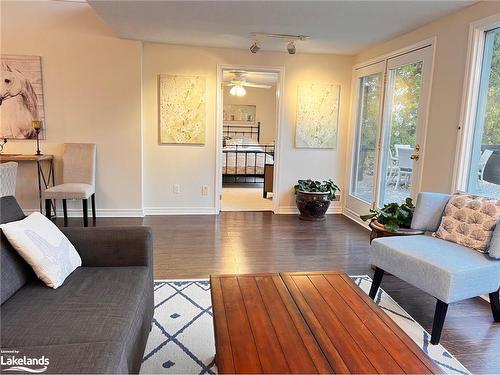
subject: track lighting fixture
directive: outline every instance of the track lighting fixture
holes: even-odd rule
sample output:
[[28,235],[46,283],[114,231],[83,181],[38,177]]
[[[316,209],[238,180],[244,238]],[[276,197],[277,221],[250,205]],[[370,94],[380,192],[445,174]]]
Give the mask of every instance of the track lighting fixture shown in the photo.
[[258,41],[254,42],[250,48],[250,51],[255,54],[256,53],[260,50],[260,47],[257,42]]
[[261,48],[260,44],[267,38],[285,39],[288,41],[286,47],[289,54],[295,54],[296,50],[295,41],[303,41],[309,39],[310,37],[306,35],[277,34],[265,33],[252,33],[250,34],[254,39],[254,43],[251,45],[250,50],[254,54],[258,52]]

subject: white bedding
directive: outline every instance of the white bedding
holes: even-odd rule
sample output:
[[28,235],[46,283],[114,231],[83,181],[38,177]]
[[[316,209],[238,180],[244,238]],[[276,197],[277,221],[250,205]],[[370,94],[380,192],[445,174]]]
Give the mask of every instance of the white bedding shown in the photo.
[[264,148],[257,144],[251,145],[229,145],[223,148],[222,174],[245,174],[249,175],[260,174],[264,174],[264,164],[274,164],[273,156],[264,152]]

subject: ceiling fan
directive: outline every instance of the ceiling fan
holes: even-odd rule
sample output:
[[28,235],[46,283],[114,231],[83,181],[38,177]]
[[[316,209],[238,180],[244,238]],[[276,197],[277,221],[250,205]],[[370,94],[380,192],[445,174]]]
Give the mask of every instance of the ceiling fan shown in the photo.
[[224,82],[223,85],[231,87],[230,94],[236,96],[242,96],[246,95],[246,91],[244,87],[263,88],[268,89],[272,87],[271,85],[259,84],[248,82],[245,77],[246,73],[245,71],[230,71],[229,73],[234,75],[234,78],[229,82]]

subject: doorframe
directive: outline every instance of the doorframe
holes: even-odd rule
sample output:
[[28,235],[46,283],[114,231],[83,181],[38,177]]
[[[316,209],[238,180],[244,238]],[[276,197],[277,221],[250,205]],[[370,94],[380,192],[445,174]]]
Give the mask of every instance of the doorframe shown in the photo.
[[284,128],[282,124],[284,120],[283,109],[284,85],[284,78],[285,70],[284,66],[267,66],[253,65],[231,64],[217,64],[216,101],[216,146],[215,187],[214,191],[215,205],[215,211],[218,215],[221,210],[222,186],[222,150],[223,144],[222,140],[223,132],[223,97],[222,93],[223,73],[224,70],[243,70],[261,72],[270,72],[278,74],[278,82],[276,86],[276,120],[274,154],[273,197],[272,200],[272,212],[277,214],[279,207],[279,175],[281,168],[280,162],[282,133]]
[[489,29],[500,27],[500,13],[469,23],[468,42],[463,85],[459,123],[457,125],[457,131],[456,148],[451,189],[451,193],[461,190],[466,190],[469,173],[469,159],[472,148],[473,137],[475,128],[475,120],[477,109],[480,79],[484,49],[484,33]]
[[[426,109],[424,115],[424,120],[422,125],[423,139],[420,168],[419,172],[420,176],[417,187],[417,191],[421,191],[423,170],[426,150],[429,116],[431,103],[436,53],[437,35],[432,36],[432,37],[418,41],[410,45],[401,48],[369,59],[354,65],[352,69],[350,114],[349,117],[349,125],[347,155],[348,164],[345,173],[346,186],[350,188],[351,171],[353,166],[354,139],[357,125],[357,104],[355,96],[356,83],[357,83],[356,71],[381,62],[386,62],[386,71],[384,72],[383,95],[381,112],[383,113],[385,109],[385,99],[386,89],[385,84],[387,72],[387,63],[390,59],[404,55],[427,47],[431,48],[429,87],[429,92],[426,103]],[[359,219],[359,215],[347,206],[347,199],[344,199],[343,214],[359,224],[368,228],[368,224]],[[381,147],[381,137],[378,133],[377,148]],[[375,197],[377,203],[379,193],[377,187]],[[380,124],[379,134],[382,130],[383,124]]]

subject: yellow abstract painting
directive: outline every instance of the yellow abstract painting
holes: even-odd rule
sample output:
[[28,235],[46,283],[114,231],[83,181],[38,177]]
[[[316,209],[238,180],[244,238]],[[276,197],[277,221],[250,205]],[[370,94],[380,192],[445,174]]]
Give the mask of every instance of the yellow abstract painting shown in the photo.
[[159,133],[160,143],[165,144],[205,144],[206,120],[206,78],[199,76],[179,76],[163,74],[159,76]]
[[297,109],[296,132],[296,147],[301,148],[316,148],[335,149],[337,142],[337,134],[339,110],[340,89],[340,85],[330,84],[307,83],[298,85]]

